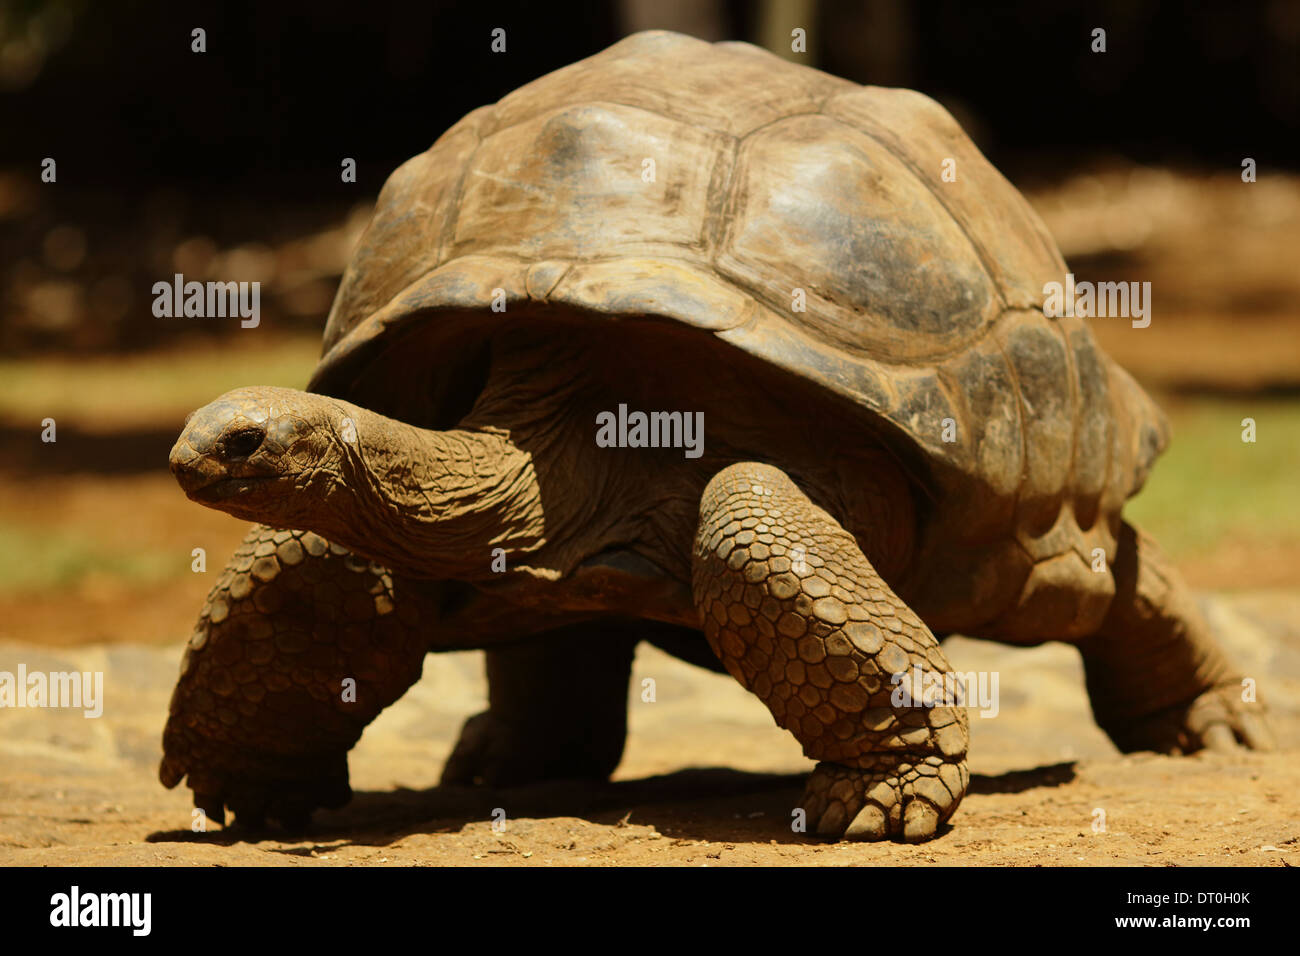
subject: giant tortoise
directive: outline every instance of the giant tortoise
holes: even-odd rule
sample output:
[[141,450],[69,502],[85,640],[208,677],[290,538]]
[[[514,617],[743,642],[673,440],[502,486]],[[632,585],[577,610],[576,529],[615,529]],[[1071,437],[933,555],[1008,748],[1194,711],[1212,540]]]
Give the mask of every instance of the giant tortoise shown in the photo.
[[968,788],[966,711],[938,642],[953,632],[1023,645],[1065,640],[1081,650],[1095,719],[1123,751],[1268,746],[1268,730],[1213,642],[1192,595],[1153,543],[1121,518],[1167,440],[1166,420],[1145,393],[1099,349],[1084,320],[1044,314],[1044,287],[1067,271],[1043,224],[940,106],[917,92],[855,85],[741,43],[713,44],[661,31],[635,35],[469,114],[389,178],[327,318],[322,359],[307,388],[241,387],[192,414],[171,454],[171,470],[190,499],[256,523],[211,592],[186,652],[164,736],[163,784],[188,783],[209,815],[301,827],[313,810],[349,800],[347,754],[367,723],[418,679],[427,651],[485,649],[491,707],[467,721],[442,781],[510,785],[551,778],[606,778],[623,753],[630,668],[639,641],[728,673],[759,698],[816,762],[801,804],[811,831],[844,838],[928,840],[953,813]]

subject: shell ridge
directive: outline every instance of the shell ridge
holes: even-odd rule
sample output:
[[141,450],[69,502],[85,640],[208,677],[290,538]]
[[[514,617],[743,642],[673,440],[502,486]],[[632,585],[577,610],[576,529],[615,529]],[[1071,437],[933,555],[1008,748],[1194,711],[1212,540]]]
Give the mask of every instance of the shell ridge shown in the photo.
[[1012,381],[1015,394],[1018,424],[1017,432],[1021,447],[1020,456],[1021,467],[1019,480],[1012,495],[1012,515],[1018,514],[1021,494],[1027,480],[1029,464],[1026,431],[1026,412],[1024,396],[1019,374],[1006,350],[1005,343],[1001,338],[995,337],[994,341]]
[[728,148],[720,152],[710,179],[709,192],[709,211],[702,228],[702,238],[707,259],[716,269],[716,256],[727,241],[733,216],[728,215],[735,201],[735,177],[739,168],[740,153],[743,145],[743,137],[732,137]]
[[542,110],[495,129],[488,135],[480,137],[480,142],[485,143],[502,133],[507,132],[527,123],[554,116],[576,107],[612,106],[634,111],[695,129],[702,130],[719,137],[734,140],[744,139],[715,127],[686,122],[663,112],[640,105],[609,98],[571,101]]
[[1079,451],[1080,433],[1082,422],[1082,391],[1075,359],[1075,353],[1067,335],[1059,322],[1053,322],[1049,320],[1047,325],[1061,342],[1068,371],[1071,404],[1070,431],[1071,444],[1069,465],[1066,472],[1069,477],[1069,492],[1068,500],[1073,514],[1073,503],[1078,492],[1076,462]]
[[443,207],[449,211],[444,217],[439,230],[439,245],[434,265],[435,269],[444,264],[450,251],[454,246],[456,231],[459,224],[461,203],[463,192],[471,170],[477,169],[475,161],[486,142],[486,137],[481,136],[475,128],[477,144],[467,158],[454,185],[442,199]]

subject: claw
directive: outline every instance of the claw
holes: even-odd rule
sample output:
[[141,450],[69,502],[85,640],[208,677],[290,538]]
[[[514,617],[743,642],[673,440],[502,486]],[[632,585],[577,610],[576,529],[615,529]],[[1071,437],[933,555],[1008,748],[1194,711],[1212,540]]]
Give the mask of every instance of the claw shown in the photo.
[[809,793],[804,796],[801,804],[808,821],[820,821],[825,813],[827,802],[825,796],[820,793]]
[[1235,751],[1239,749],[1235,735],[1229,726],[1224,723],[1215,723],[1210,725],[1203,731],[1202,738],[1206,748],[1214,752],[1226,753]]
[[924,766],[902,760],[887,768],[861,769],[825,762],[819,764],[809,780],[802,803],[810,821],[817,821],[816,834],[870,842],[899,836],[908,842],[920,842],[934,838],[941,824],[955,812],[965,792],[965,766],[932,756],[925,759]]
[[845,809],[841,803],[834,801],[822,816],[816,832],[820,835],[831,836],[838,836],[843,830],[846,822],[845,817]]
[[926,841],[935,835],[938,825],[939,819],[937,810],[927,801],[920,799],[914,799],[905,807],[903,825],[903,835],[906,842],[913,843]]
[[159,772],[159,779],[165,788],[172,789],[185,777],[186,771],[183,764],[165,756],[160,765]]
[[884,839],[888,834],[888,823],[884,811],[874,804],[869,803],[860,811],[844,832],[845,838],[850,840],[871,841],[878,841]]
[[1240,717],[1241,733],[1247,746],[1256,751],[1273,751],[1277,747],[1271,732],[1263,720],[1251,713],[1245,713]]

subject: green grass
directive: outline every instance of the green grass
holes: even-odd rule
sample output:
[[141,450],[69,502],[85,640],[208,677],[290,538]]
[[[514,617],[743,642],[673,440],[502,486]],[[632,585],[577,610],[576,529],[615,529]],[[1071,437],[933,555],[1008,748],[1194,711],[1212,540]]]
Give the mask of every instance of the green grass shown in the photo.
[[[177,428],[184,415],[237,386],[256,384],[304,387],[319,356],[319,335],[236,337],[226,342],[194,344],[152,352],[90,358],[49,357],[0,360],[0,422],[37,431],[41,420],[49,416],[78,428],[110,431],[160,427]],[[34,518],[15,508],[0,514],[0,594],[62,590],[93,576],[108,578],[126,585],[149,587],[188,573],[188,561],[178,561],[175,551],[159,548],[123,547],[106,529],[76,522]],[[22,479],[34,493],[40,486],[40,479]],[[0,481],[9,479],[0,460]]]
[[76,586],[91,575],[103,575],[129,586],[147,586],[163,583],[189,571],[189,566],[172,551],[111,550],[87,535],[61,529],[39,529],[7,522],[0,526],[0,594],[53,591]]
[[[1165,405],[1173,427],[1173,438],[1167,451],[1156,463],[1145,488],[1129,505],[1125,514],[1153,535],[1173,557],[1203,552],[1230,538],[1257,541],[1300,541],[1300,507],[1296,507],[1300,462],[1300,399],[1227,399],[1198,398]],[[1243,418],[1256,420],[1256,442],[1242,442]]]
[[[1174,558],[1206,554],[1226,541],[1300,546],[1300,510],[1295,499],[1300,458],[1300,399],[1200,397],[1162,400],[1173,426],[1172,445],[1156,465],[1144,491],[1128,505],[1127,516],[1153,535]],[[88,425],[125,428],[175,425],[177,417],[242,384],[304,385],[317,359],[318,341],[314,335],[180,349],[115,358],[0,360],[0,420],[26,422],[60,416]],[[0,590],[10,592],[64,588],[95,574],[148,587],[187,572],[174,553],[137,548],[125,554],[118,543],[96,537],[95,529],[73,524],[42,526],[16,512],[0,516]],[[1257,442],[1241,442],[1243,417],[1257,421]]]
[[318,336],[264,337],[209,344],[202,348],[189,347],[129,355],[78,359],[62,357],[0,360],[0,420],[25,421],[64,417],[85,422],[133,426],[148,422],[173,424],[177,415],[183,415],[234,388],[247,385],[276,385],[299,388],[304,387],[317,361],[320,347]]

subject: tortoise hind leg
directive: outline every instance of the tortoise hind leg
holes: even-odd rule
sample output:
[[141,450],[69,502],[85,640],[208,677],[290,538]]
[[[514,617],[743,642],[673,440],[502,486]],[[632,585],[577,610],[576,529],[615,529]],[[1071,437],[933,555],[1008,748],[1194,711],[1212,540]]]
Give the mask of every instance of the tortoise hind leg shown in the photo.
[[1240,742],[1253,749],[1268,750],[1274,746],[1261,704],[1242,701],[1241,678],[1220,652],[1189,588],[1152,540],[1127,523],[1123,523],[1112,568],[1117,592],[1098,632],[1079,641],[1094,717],[1122,752],[1149,750],[1183,754],[1203,748],[1231,750]]
[[607,779],[620,762],[626,737],[628,684],[637,640],[613,621],[587,621],[532,636],[528,641],[489,649],[485,653],[489,692],[489,709],[468,719],[442,773],[441,783],[447,785],[512,786],[553,779]]
[[163,737],[162,783],[170,789],[187,776],[196,806],[221,823],[228,806],[242,825],[258,826],[269,817],[294,830],[306,824],[314,808],[341,806],[351,798],[346,755],[369,722],[419,678],[428,643],[428,630],[438,614],[435,588],[391,577],[387,571],[312,533],[253,526],[210,593],[185,654]]
[[809,826],[824,834],[872,841],[898,835],[910,841],[929,840],[956,809],[970,782],[966,762],[968,727],[966,708],[948,700],[916,705],[902,696],[896,706],[893,676],[920,668],[926,675],[948,675],[952,671],[931,632],[878,575],[855,541],[829,514],[814,505],[782,471],[764,464],[741,463],[722,470],[704,490],[693,558],[693,590],[707,639],[729,672],[767,705],[779,725],[793,732],[809,757],[819,760],[802,799]]
[[628,686],[636,645],[644,640],[690,663],[721,669],[697,630],[651,621],[606,618],[581,622],[535,635],[525,642],[485,650],[490,709],[468,719],[442,773],[443,785],[487,784],[493,786],[509,786],[556,779],[607,780],[622,759],[627,727]]

